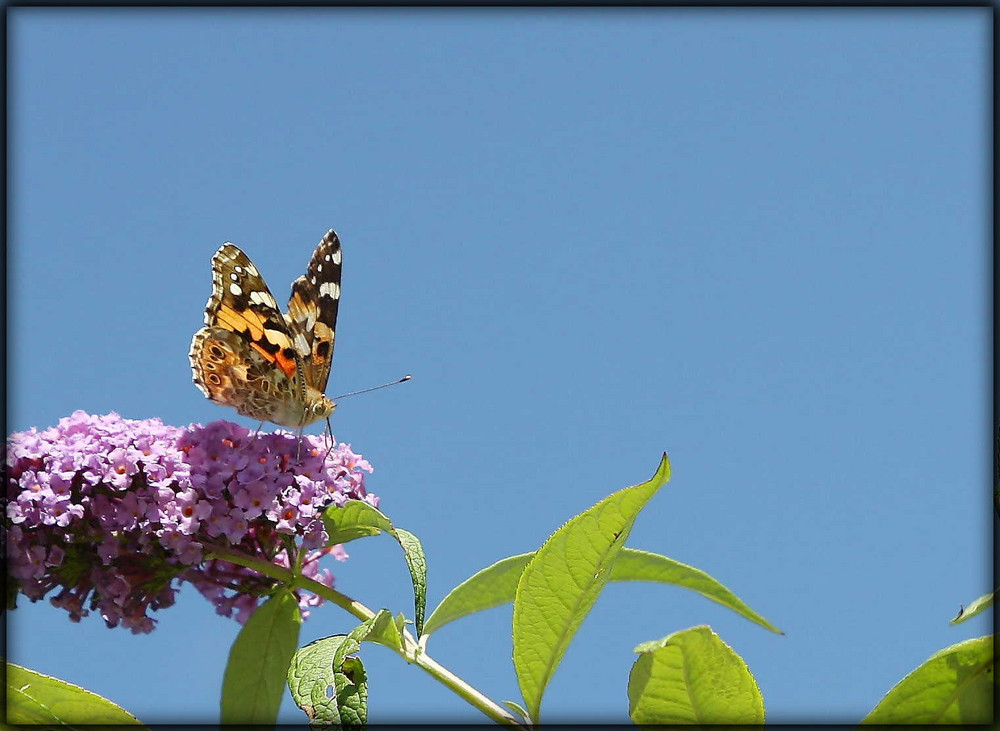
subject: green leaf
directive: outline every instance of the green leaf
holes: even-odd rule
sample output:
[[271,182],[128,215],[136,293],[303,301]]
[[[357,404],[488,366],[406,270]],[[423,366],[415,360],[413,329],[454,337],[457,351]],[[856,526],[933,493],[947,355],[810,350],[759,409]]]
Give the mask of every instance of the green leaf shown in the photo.
[[322,518],[329,537],[328,545],[334,545],[363,537],[376,535],[382,532],[388,533],[397,540],[403,550],[405,559],[410,572],[414,595],[415,623],[418,637],[422,629],[426,604],[426,576],[427,570],[425,554],[418,538],[413,534],[403,529],[394,527],[388,517],[367,503],[357,500],[350,500],[341,507],[332,506],[325,511]]
[[[360,651],[362,640],[368,637],[380,616],[388,613],[383,610],[374,617],[360,624],[347,635],[334,654],[333,665],[336,681],[336,689],[335,696],[343,723],[350,725],[359,725],[367,722],[367,676],[359,677],[359,672],[363,674],[363,666],[360,659],[352,654]],[[358,684],[362,679],[364,682],[363,686]]]
[[328,545],[335,545],[345,543],[359,538],[377,535],[382,532],[392,532],[393,528],[392,524],[388,517],[364,501],[358,500],[348,500],[343,507],[331,506],[324,511],[322,519],[329,537]]
[[221,723],[273,724],[277,717],[287,673],[298,643],[301,618],[297,599],[288,589],[281,589],[262,605],[256,609],[238,635],[231,649],[224,677],[221,704]]
[[892,688],[867,717],[862,720],[862,724],[989,724],[993,719],[993,691],[994,681],[993,658],[993,635],[964,641],[939,651]]
[[403,648],[402,626],[387,610],[383,609],[378,612],[371,622],[370,630],[361,639],[381,644],[397,652]]
[[363,622],[357,626],[345,637],[345,641],[339,646],[334,656],[333,665],[336,670],[343,662],[349,654],[359,652],[361,648],[362,641],[370,636],[372,629],[382,615],[387,614],[387,610],[381,610],[375,616]]
[[516,714],[522,721],[526,725],[530,726],[532,724],[527,712],[521,705],[513,701],[506,700],[501,703]]
[[742,601],[730,590],[708,574],[698,569],[658,554],[626,548],[620,554],[611,571],[611,581],[650,581],[676,585],[697,592],[703,596],[732,610],[749,620],[769,630],[779,634],[784,634]]
[[517,585],[526,565],[535,554],[531,552],[509,557],[498,562],[478,572],[454,588],[433,611],[425,624],[423,634],[428,635],[449,623],[471,614],[514,601]]
[[316,640],[297,650],[293,657],[288,669],[287,682],[293,700],[299,708],[303,710],[311,721],[320,721],[325,723],[340,724],[341,720],[334,693],[330,690],[335,686],[333,667],[333,658],[338,647],[347,635],[337,635]]
[[756,683],[744,661],[707,626],[699,626],[672,634],[662,639],[641,644],[634,650],[641,655],[633,665],[628,681],[629,714],[634,724],[761,724],[765,721],[763,700]]
[[367,723],[368,697],[368,683],[366,671],[360,658],[353,656],[349,656],[344,658],[339,668],[335,674],[336,697],[343,725],[355,727],[362,726]]
[[513,617],[513,659],[519,685],[530,716],[537,723],[543,693],[577,630],[596,600],[610,574],[610,569],[621,549],[639,512],[670,476],[669,462],[665,453],[656,473],[649,481],[617,492],[572,519],[556,531],[531,558],[520,577],[515,595]]
[[[782,633],[760,615],[751,609],[727,588],[705,572],[661,555],[624,547],[612,567],[609,581],[650,581],[675,585],[695,591],[772,631]],[[449,623],[465,616],[513,601],[518,581],[524,568],[535,553],[526,553],[504,559],[482,570],[455,587],[434,610],[424,626],[424,634],[429,635]]]
[[401,635],[407,624],[411,624],[413,623],[406,619],[402,612],[398,612],[394,619],[395,624]]
[[[290,691],[295,702],[314,723],[345,725],[360,725],[367,722],[367,679],[361,660],[345,656],[340,651],[345,643],[356,652],[359,645],[358,641],[343,634],[316,640],[297,651],[290,665],[287,678]],[[341,665],[335,671],[335,661],[339,654]]]
[[376,642],[394,649],[402,648],[401,624],[384,608],[374,616],[360,624],[347,635],[336,635],[318,640],[300,649],[295,655],[289,668],[287,679],[292,696],[296,703],[313,722],[343,725],[366,724],[368,689],[364,667],[359,658],[349,656],[360,651],[362,641]]
[[[363,622],[347,635],[334,654],[333,666],[337,680],[336,689],[336,697],[343,723],[354,725],[367,723],[367,682],[360,659],[350,655],[360,651],[362,641],[366,640],[382,642],[384,633],[391,633],[396,627],[392,616],[387,610],[383,609],[370,619]],[[365,681],[363,686],[359,684],[359,676]]]
[[12,663],[6,663],[6,722],[12,725],[39,725],[43,724],[65,726],[98,724],[105,725],[142,725],[136,718],[112,702],[83,688],[59,679],[36,672]]
[[968,608],[961,608],[957,616],[948,623],[955,626],[980,613],[992,605],[999,589],[982,596],[972,602]]
[[415,621],[415,628],[418,636],[422,633],[426,603],[426,576],[427,570],[425,554],[419,539],[413,534],[401,528],[396,528],[393,533],[401,546],[409,569],[414,593]]

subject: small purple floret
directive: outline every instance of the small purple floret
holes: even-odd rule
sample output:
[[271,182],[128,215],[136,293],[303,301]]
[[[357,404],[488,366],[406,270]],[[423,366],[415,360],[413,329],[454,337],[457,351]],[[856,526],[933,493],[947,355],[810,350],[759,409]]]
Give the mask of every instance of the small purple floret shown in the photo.
[[[99,417],[77,411],[54,427],[11,434],[7,439],[5,523],[8,572],[15,589],[34,602],[52,593],[51,604],[65,609],[75,622],[97,609],[109,627],[122,626],[136,633],[149,633],[156,625],[149,612],[172,605],[179,583],[190,582],[224,614],[244,623],[276,581],[230,561],[210,558],[214,546],[288,567],[288,538],[302,555],[302,574],[332,588],[335,577],[317,563],[326,554],[344,561],[343,547],[325,547],[328,537],[320,517],[326,507],[357,498],[378,506],[378,498],[366,492],[364,482],[373,467],[347,445],[337,443],[330,453],[322,437],[303,436],[301,447],[296,436],[283,432],[255,434],[242,426],[222,420],[183,428],[165,425],[158,419],[130,420],[113,413]],[[299,590],[299,600],[304,616],[323,599]]]

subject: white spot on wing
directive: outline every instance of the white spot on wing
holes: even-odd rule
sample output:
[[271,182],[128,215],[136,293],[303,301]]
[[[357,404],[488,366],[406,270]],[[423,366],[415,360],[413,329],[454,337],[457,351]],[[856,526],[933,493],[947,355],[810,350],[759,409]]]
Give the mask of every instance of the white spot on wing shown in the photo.
[[321,296],[327,296],[333,299],[338,299],[340,295],[340,288],[338,284],[334,282],[324,282],[320,287],[319,291]]
[[242,290],[237,283],[232,283],[229,288],[231,293],[235,296],[239,296],[242,294]]
[[339,265],[341,262],[342,252],[339,248],[332,254],[332,260],[334,263]]
[[239,276],[235,273],[230,272],[230,278],[235,282],[239,280]]
[[271,307],[277,307],[275,300],[270,294],[260,291],[254,291],[250,293],[249,298],[252,303],[265,305]]
[[248,263],[246,267],[247,271],[253,276],[259,276],[259,272],[256,269],[252,263]]

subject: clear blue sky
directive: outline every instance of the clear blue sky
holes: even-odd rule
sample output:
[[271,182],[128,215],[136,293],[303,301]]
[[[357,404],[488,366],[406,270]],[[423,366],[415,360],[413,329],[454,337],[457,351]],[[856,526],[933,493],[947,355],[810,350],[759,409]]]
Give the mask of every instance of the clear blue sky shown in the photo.
[[[48,426],[77,409],[185,424],[243,417],[207,401],[191,382],[187,353],[211,287],[209,259],[224,240],[243,246],[282,301],[326,229],[338,230],[346,253],[331,395],[414,373],[411,384],[345,401],[334,416],[335,435],[371,460],[384,512],[423,539],[430,563],[430,604],[483,565],[537,547],[559,524],[613,491],[650,477],[665,449],[675,477],[642,514],[628,543],[707,570],[788,634],[779,638],[690,592],[651,584],[613,585],[605,591],[565,659],[542,706],[543,720],[626,720],[626,684],[634,644],[707,622],[745,659],[761,686],[770,722],[858,721],[896,681],[939,648],[989,631],[989,614],[956,628],[946,625],[961,605],[991,589],[991,443],[988,8],[874,10],[566,9],[10,10],[10,31],[9,430]],[[107,629],[96,615],[77,625],[45,603],[21,605],[7,622],[10,659],[101,692],[148,722],[215,721],[226,653],[239,628],[189,587],[148,637]],[[466,618],[431,638],[429,653],[495,699],[520,699],[510,661],[510,608]],[[475,710],[382,647],[366,647],[372,721],[480,721]],[[372,607],[410,611],[406,568],[388,538],[351,543],[349,562],[333,565],[339,589]],[[302,642],[352,628],[353,618],[329,605],[305,622]],[[281,719],[303,720],[289,698]]]

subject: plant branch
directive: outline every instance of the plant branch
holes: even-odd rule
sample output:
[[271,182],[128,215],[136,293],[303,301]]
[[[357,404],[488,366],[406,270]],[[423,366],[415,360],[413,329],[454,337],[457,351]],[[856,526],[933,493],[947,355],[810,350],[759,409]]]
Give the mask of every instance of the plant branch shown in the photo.
[[373,612],[365,606],[347,596],[324,585],[301,576],[297,577],[293,575],[292,571],[269,562],[254,558],[243,553],[219,546],[206,546],[212,558],[217,558],[252,569],[262,574],[278,580],[293,588],[298,587],[305,588],[344,609],[356,617],[363,621],[370,619],[374,616]]
[[[409,633],[403,632],[403,648],[394,650],[408,662],[416,665],[436,679],[492,720],[503,725],[522,727],[520,720],[512,715],[508,710],[499,705],[426,654]],[[294,585],[335,602],[332,595],[343,596],[326,586],[306,577],[297,577]],[[357,602],[352,602],[355,606],[363,609],[364,614],[347,609],[363,620],[371,618],[375,613]]]
[[[403,632],[403,648],[395,651],[409,663],[414,664],[443,684],[495,722],[505,725],[523,727],[519,719],[426,654],[408,632]],[[376,613],[359,602],[325,585],[303,576],[294,576],[291,570],[220,546],[207,546],[211,557],[220,559],[252,569],[260,573],[283,582],[293,588],[301,588],[318,595],[344,609],[362,621],[370,620]]]

